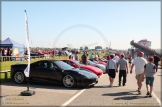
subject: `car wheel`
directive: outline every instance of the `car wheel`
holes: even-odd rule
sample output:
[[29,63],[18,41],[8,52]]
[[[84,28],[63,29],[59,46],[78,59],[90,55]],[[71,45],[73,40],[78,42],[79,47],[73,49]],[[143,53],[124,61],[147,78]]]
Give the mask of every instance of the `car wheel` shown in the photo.
[[25,76],[23,72],[19,71],[18,71],[14,73],[14,81],[19,84],[26,82],[25,81]]
[[67,75],[63,77],[63,85],[68,88],[74,87],[76,83],[76,82],[73,76],[71,75]]

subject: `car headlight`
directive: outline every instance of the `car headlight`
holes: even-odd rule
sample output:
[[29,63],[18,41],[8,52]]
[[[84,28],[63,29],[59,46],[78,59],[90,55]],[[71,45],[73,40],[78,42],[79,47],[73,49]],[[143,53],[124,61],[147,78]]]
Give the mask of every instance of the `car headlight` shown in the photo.
[[85,75],[81,72],[77,72],[81,75]]

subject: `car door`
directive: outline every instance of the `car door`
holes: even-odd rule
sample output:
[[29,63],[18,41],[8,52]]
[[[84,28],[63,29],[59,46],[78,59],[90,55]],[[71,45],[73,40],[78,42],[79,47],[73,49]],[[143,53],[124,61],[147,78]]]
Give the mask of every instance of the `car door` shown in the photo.
[[[57,65],[53,63],[53,67],[54,69],[50,78],[52,81],[57,82],[62,82],[62,78],[64,74],[63,70],[60,69]],[[52,76],[53,75],[55,76]]]
[[41,62],[39,60],[38,62],[32,63],[30,66],[30,79],[35,80],[37,80],[38,76],[37,77],[38,73],[38,70],[36,69],[38,69]]
[[58,82],[62,79],[59,79],[63,76],[61,76],[61,72],[58,71],[60,70],[56,70],[56,68],[53,63],[54,62],[47,61],[43,61],[40,65],[37,70],[38,72],[38,77],[41,81],[46,82]]

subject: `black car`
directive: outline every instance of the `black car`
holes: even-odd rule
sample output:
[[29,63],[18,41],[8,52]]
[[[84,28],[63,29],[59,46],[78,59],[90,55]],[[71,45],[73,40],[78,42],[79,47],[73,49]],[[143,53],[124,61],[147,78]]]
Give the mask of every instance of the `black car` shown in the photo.
[[24,74],[24,70],[26,69],[27,65],[28,64],[19,64],[11,65],[11,77],[17,84],[23,83],[28,80],[30,81],[41,82],[52,82],[62,84],[66,87],[71,88],[69,87],[82,86],[93,86],[98,83],[98,77],[94,74],[90,72],[84,71],[86,70],[77,69],[69,65],[62,61],[56,60],[42,60],[35,62],[31,64],[30,65],[30,73],[29,78],[26,78]]

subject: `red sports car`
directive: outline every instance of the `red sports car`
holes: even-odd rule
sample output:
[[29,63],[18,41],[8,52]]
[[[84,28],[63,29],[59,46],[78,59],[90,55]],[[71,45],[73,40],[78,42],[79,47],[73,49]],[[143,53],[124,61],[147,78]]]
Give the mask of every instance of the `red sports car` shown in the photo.
[[101,64],[106,66],[106,63],[101,61],[96,61],[97,64]]
[[80,68],[88,70],[94,73],[99,77],[103,74],[103,71],[100,69],[94,66],[89,65],[85,65],[79,62],[79,61],[68,59],[70,60],[61,60],[68,64],[76,68]]

